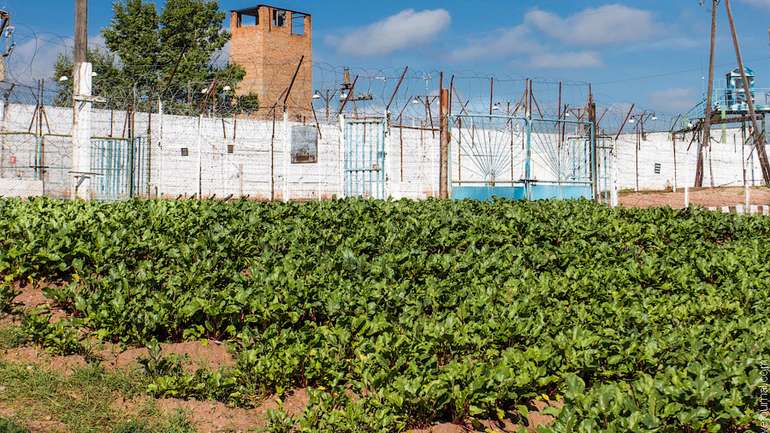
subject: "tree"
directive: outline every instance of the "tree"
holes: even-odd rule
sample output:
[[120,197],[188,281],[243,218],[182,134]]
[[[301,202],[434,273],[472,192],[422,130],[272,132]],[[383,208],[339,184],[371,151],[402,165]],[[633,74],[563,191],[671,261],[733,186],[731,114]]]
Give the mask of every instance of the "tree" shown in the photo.
[[[87,60],[92,63],[94,75],[93,80],[93,95],[110,95],[106,103],[108,108],[124,108],[125,95],[119,94],[119,90],[128,88],[129,84],[125,79],[125,75],[118,65],[115,55],[103,49],[88,49]],[[71,106],[73,91],[73,62],[71,56],[64,54],[60,54],[54,68],[53,79],[59,82],[58,91],[53,103],[58,106]]]
[[252,114],[256,113],[259,109],[259,99],[257,95],[253,93],[248,93],[250,94],[237,97],[237,104],[235,108],[237,113]]
[[123,75],[142,92],[156,87],[158,78],[157,73],[161,51],[160,41],[158,35],[160,24],[156,8],[154,3],[147,3],[143,0],[128,0],[124,2],[117,1],[113,3],[113,18],[109,26],[102,31],[106,46],[112,52],[118,55],[121,60]]
[[[205,108],[221,94],[226,86],[235,89],[245,75],[245,71],[238,65],[212,65],[212,57],[223,48],[230,39],[230,33],[222,30],[226,14],[220,11],[217,0],[168,0],[159,14],[154,2],[147,0],[115,0],[113,4],[113,17],[109,25],[103,31],[107,52],[94,51],[94,62],[102,62],[107,69],[115,74],[109,86],[102,86],[93,94],[109,99],[123,99],[125,108],[127,104],[136,103],[135,109],[149,109],[160,96],[165,102],[168,112],[193,113]],[[71,83],[63,86],[57,99],[62,102],[67,101],[66,91],[72,91]],[[56,74],[62,73],[71,62],[67,62],[67,57],[62,57],[57,67]],[[98,78],[101,73],[96,63],[94,67]],[[113,56],[110,63],[107,53]]]
[[230,33],[222,30],[225,14],[219,11],[218,3],[214,1],[202,0],[168,0],[160,19],[161,27],[158,35],[161,46],[160,60],[163,67],[164,79],[168,80],[173,75],[172,86],[190,82],[195,83],[202,83],[210,79],[210,64],[212,56],[224,47],[231,37]]

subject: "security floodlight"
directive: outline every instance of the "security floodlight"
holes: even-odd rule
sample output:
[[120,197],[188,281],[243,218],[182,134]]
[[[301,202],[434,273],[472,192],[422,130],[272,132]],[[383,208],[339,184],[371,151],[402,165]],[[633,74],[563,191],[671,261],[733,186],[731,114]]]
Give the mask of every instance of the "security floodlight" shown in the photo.
[[494,111],[499,111],[501,109],[500,104],[495,104],[492,109]]
[[628,123],[633,124],[637,121],[634,119],[636,118],[632,117],[630,118]]
[[205,88],[201,90],[201,94],[205,94],[208,93],[208,88]]
[[423,102],[418,99],[419,98],[414,98],[412,102],[412,104],[420,104]]
[[657,121],[658,119],[657,115],[655,114],[653,114],[651,118],[652,121]]
[[91,76],[94,77],[98,76],[98,73],[97,72],[93,72],[92,71]]
[[69,77],[65,75],[66,76],[61,76],[58,81],[61,82],[65,82],[69,80]]
[[318,91],[317,91],[313,94],[312,99],[317,100],[322,98],[320,97],[322,97]]
[[571,117],[571,113],[570,112],[566,112],[565,115],[565,117]]
[[227,85],[228,86],[224,86],[223,89],[226,92],[228,92],[232,90],[231,86]]

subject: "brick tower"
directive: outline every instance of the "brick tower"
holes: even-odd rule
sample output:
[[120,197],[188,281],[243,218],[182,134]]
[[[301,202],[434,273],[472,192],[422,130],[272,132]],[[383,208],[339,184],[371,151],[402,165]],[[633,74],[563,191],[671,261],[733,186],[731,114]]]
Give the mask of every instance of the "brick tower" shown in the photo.
[[246,74],[236,93],[240,95],[256,94],[259,98],[261,113],[266,113],[275,103],[278,111],[282,111],[284,98],[300,59],[304,55],[304,60],[292,89],[287,103],[290,114],[303,115],[309,111],[312,100],[312,20],[310,14],[264,5],[259,5],[252,8],[231,11],[231,28],[232,38],[230,54],[230,62],[245,68]]

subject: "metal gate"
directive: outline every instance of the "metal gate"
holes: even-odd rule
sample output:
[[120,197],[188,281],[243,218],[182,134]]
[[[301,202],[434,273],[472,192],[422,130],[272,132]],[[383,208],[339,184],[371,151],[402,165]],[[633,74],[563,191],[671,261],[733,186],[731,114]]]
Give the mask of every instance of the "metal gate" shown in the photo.
[[149,155],[147,151],[146,141],[142,138],[127,139],[110,138],[106,139],[91,139],[91,166],[94,176],[92,183],[93,192],[97,200],[111,201],[148,194],[149,180]]
[[452,197],[456,199],[488,200],[495,197],[518,200],[593,198],[593,169],[596,156],[593,147],[595,137],[591,123],[564,119],[536,119],[507,115],[468,115],[456,115],[449,121],[453,126],[452,140],[450,144],[450,184]]
[[344,119],[344,196],[349,197],[359,197],[385,199],[385,148],[386,122],[384,118],[363,118],[359,119]]

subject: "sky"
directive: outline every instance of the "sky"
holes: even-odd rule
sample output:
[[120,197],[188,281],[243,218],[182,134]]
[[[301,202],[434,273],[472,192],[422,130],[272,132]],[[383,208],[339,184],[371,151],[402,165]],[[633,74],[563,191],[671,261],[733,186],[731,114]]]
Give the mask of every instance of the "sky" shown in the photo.
[[[304,11],[313,15],[314,37],[314,61],[332,65],[366,68],[400,68],[407,65],[414,71],[439,71],[471,77],[537,78],[573,82],[590,82],[597,99],[609,103],[635,103],[639,106],[666,113],[684,112],[702,98],[708,62],[708,36],[711,11],[697,0],[543,0],[539,1],[499,0],[470,1],[462,0],[381,1],[343,0],[274,0],[273,5]],[[19,79],[50,78],[53,63],[60,52],[71,47],[75,0],[0,0],[0,4],[12,14],[16,31],[17,48],[10,65],[12,77]],[[768,25],[770,21],[770,0],[731,0],[746,63],[757,72],[757,86],[770,88],[770,48],[768,44]],[[736,64],[724,7],[720,6],[716,65],[717,85],[722,83],[724,74]],[[101,29],[110,22],[112,0],[90,0],[89,33],[97,44]],[[256,0],[220,0],[220,9],[229,10],[255,6]]]

